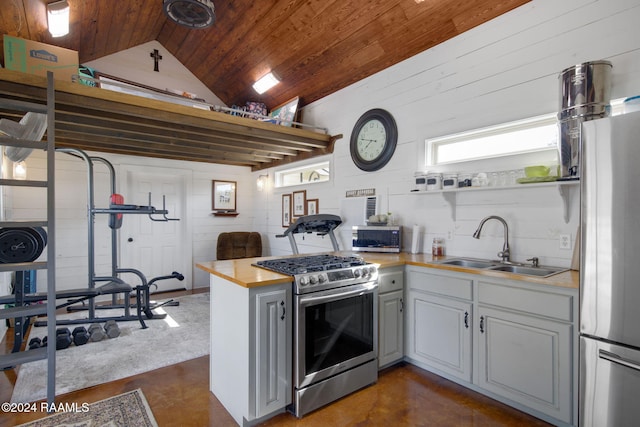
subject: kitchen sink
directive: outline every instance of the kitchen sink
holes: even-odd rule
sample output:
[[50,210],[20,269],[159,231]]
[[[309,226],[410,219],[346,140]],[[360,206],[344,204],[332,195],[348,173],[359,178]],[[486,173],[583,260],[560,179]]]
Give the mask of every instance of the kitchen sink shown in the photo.
[[530,267],[526,266],[506,265],[499,265],[497,266],[490,267],[491,270],[508,272],[525,275],[545,277],[551,276],[551,275],[563,272],[569,270],[565,268],[541,267]]
[[481,269],[490,267],[495,266],[495,263],[488,261],[479,260],[471,259],[459,258],[457,259],[448,260],[440,262],[440,264],[446,265],[459,266],[473,268],[477,268]]
[[469,258],[455,258],[453,259],[445,260],[437,263],[442,265],[446,265],[485,270],[501,271],[524,275],[542,277],[546,277],[569,270],[567,268],[553,267],[536,267],[523,265],[509,264],[505,264],[498,261]]

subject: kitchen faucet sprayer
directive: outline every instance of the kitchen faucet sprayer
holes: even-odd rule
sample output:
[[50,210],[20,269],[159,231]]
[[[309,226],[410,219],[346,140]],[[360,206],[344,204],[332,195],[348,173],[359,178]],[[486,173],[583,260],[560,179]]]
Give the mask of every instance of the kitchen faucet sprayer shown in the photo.
[[501,259],[503,263],[510,263],[510,249],[508,239],[508,226],[505,220],[499,216],[491,215],[481,220],[480,224],[476,230],[473,234],[473,238],[478,239],[480,238],[481,231],[483,226],[488,220],[493,219],[500,221],[504,227],[504,242],[502,251],[497,254]]

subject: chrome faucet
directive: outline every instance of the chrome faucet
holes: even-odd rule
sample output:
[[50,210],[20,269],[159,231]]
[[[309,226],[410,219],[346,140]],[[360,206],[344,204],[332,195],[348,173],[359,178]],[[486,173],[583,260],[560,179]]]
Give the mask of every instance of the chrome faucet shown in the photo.
[[504,227],[504,242],[502,251],[497,254],[501,259],[503,263],[510,263],[510,249],[508,239],[508,226],[505,220],[498,216],[493,215],[482,219],[478,227],[474,233],[472,237],[479,240],[482,228],[487,221],[493,219],[500,221]]

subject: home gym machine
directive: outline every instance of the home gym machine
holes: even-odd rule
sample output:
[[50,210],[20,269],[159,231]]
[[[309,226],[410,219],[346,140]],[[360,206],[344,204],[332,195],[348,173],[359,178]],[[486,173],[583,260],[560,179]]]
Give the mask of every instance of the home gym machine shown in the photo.
[[[164,319],[167,314],[156,314],[152,310],[167,305],[179,305],[179,302],[171,300],[155,304],[151,302],[149,289],[158,281],[170,279],[184,280],[184,276],[177,272],[149,279],[137,269],[118,267],[117,231],[122,225],[123,216],[127,214],[145,214],[153,221],[177,221],[177,219],[167,217],[168,212],[165,208],[165,200],[163,196],[163,209],[159,210],[151,205],[151,195],[149,195],[149,204],[145,206],[125,205],[121,195],[115,193],[116,187],[115,170],[110,162],[103,158],[88,156],[83,150],[59,147],[56,151],[71,155],[84,161],[87,167],[88,190],[87,195],[88,231],[88,287],[74,289],[56,290],[55,297],[56,301],[65,301],[56,304],[56,309],[65,308],[69,311],[87,310],[87,318],[68,320],[56,320],[57,325],[67,325],[105,322],[110,320],[119,321],[139,321],[143,329],[147,328],[145,319]],[[40,256],[47,242],[47,232],[41,227],[5,227],[0,230],[0,262],[32,262]],[[100,276],[96,274],[95,261],[95,238],[94,227],[96,214],[109,214],[109,226],[111,230],[111,271],[109,276]],[[99,162],[105,165],[109,171],[111,195],[109,208],[96,208],[94,198],[94,162]],[[22,287],[16,287],[13,295],[0,297],[0,304],[11,304],[17,307],[47,301],[47,292],[26,293]],[[15,329],[13,351],[19,351],[22,341],[31,319],[26,317]],[[119,316],[97,316],[96,311],[100,309],[123,309],[123,314]],[[140,283],[133,287],[118,276],[125,273],[130,273],[136,276]],[[112,295],[111,304],[96,305],[95,298],[105,295]],[[47,321],[35,321],[34,326],[45,326]],[[131,303],[131,294],[135,290],[136,296],[135,303]],[[118,295],[122,295],[123,303],[118,304]],[[136,311],[135,315],[130,312],[133,307]]]
[[[178,305],[178,302],[171,300],[153,305],[150,298],[150,289],[157,281],[171,279],[184,280],[184,275],[175,271],[170,274],[156,277],[148,281],[143,273],[133,268],[123,268],[118,266],[118,229],[122,226],[123,216],[130,214],[146,215],[153,221],[177,221],[178,219],[168,217],[163,195],[163,209],[159,210],[151,205],[151,194],[149,194],[149,204],[145,206],[125,204],[122,196],[116,193],[115,169],[109,161],[100,157],[88,156],[83,150],[68,148],[59,148],[55,151],[71,155],[84,161],[87,168],[88,191],[87,195],[88,217],[88,282],[87,295],[80,295],[59,306],[67,307],[67,311],[87,311],[89,317],[81,319],[57,320],[57,324],[64,325],[93,323],[111,320],[120,321],[138,320],[143,328],[147,328],[144,319],[158,319],[165,318],[167,314],[155,314],[153,310],[165,305]],[[107,276],[96,275],[95,258],[95,214],[109,214],[109,226],[111,230],[111,274]],[[94,165],[97,161],[101,163],[109,170],[111,194],[109,208],[96,208],[94,193]],[[96,311],[105,309],[124,309],[124,314],[120,316],[97,316]],[[140,283],[133,287],[118,276],[127,272],[136,276]],[[96,305],[95,298],[100,295],[112,295],[111,304]],[[131,294],[135,290],[136,294],[135,304],[131,304]],[[131,315],[131,308],[136,308],[136,315]],[[123,303],[118,303],[118,297],[121,293]],[[35,322],[39,326],[41,322]]]

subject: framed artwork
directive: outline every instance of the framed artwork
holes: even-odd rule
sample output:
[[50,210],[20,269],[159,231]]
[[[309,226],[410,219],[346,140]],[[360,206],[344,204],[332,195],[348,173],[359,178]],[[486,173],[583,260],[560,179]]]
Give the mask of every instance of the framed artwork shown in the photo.
[[288,227],[291,223],[291,203],[292,205],[291,198],[291,194],[282,194],[282,227]]
[[319,200],[317,199],[307,199],[306,203],[307,205],[307,215],[314,215],[318,214],[319,206]]
[[212,180],[212,210],[217,211],[236,211],[236,181],[226,181]]
[[292,216],[298,217],[306,215],[306,190],[299,191],[293,191],[293,205]]
[[293,121],[295,121],[296,114],[299,101],[299,97],[296,97],[276,107],[270,112],[269,116],[275,119],[270,121],[285,126],[291,127]]

